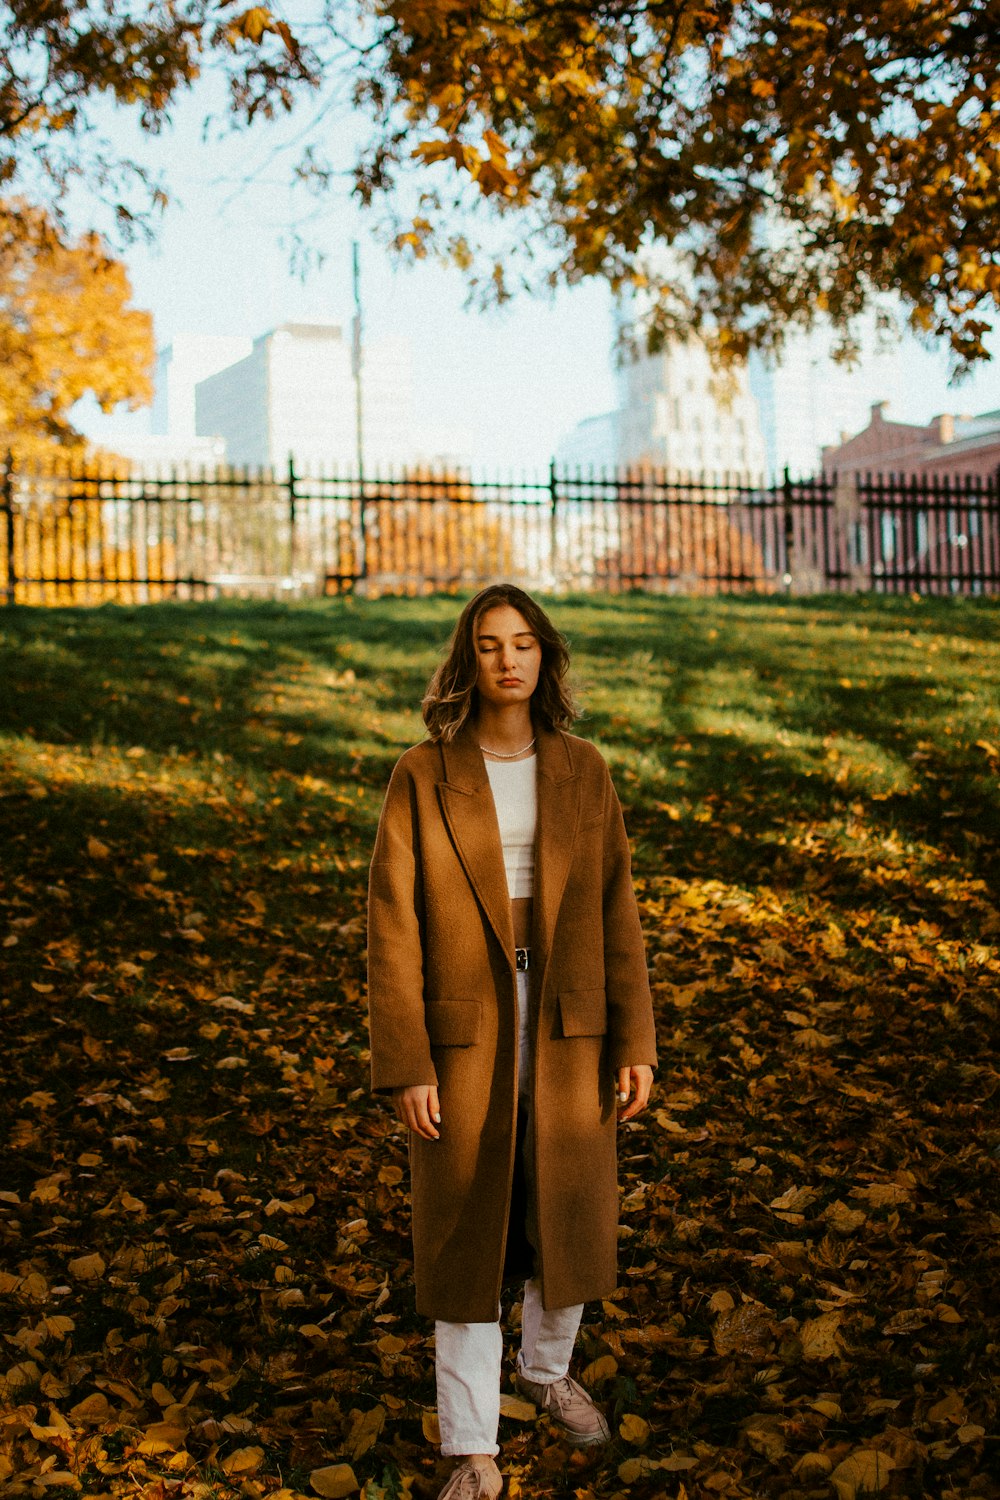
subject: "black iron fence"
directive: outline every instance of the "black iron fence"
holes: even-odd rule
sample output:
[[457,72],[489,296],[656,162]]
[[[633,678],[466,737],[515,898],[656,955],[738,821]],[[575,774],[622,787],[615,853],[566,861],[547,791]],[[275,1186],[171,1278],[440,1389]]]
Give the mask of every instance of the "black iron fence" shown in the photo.
[[888,592],[991,593],[1000,591],[1000,496],[996,479],[807,478],[767,486],[744,479],[669,476],[649,469],[599,473],[556,469],[536,479],[489,480],[422,470],[366,476],[224,469],[204,471],[74,468],[23,471],[9,464],[0,468],[0,594],[7,603],[137,602],[257,594],[284,598],[357,589],[372,593],[415,593],[461,588],[503,576],[543,590],[640,588],[681,592],[872,590]]

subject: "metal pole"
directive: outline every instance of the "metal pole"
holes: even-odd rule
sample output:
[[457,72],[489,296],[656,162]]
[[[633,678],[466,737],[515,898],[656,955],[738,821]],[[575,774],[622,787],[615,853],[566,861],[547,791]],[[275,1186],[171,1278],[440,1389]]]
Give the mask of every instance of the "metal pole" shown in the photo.
[[554,591],[559,587],[558,568],[558,493],[556,461],[553,455],[550,460],[549,479],[549,550],[551,585]]
[[4,511],[5,519],[7,563],[6,572],[6,586],[4,594],[4,603],[13,606],[16,600],[15,535],[13,503],[13,456],[9,450],[5,457],[0,475],[0,510]]
[[791,593],[795,586],[794,553],[794,528],[792,510],[792,486],[789,468],[786,464],[783,471],[782,494],[782,514],[785,558],[785,569],[783,577],[783,583],[786,593]]
[[297,521],[296,508],[296,476],[293,453],[289,450],[287,475],[289,536],[288,547],[288,573],[290,581],[290,587],[294,587],[296,576],[296,525]]
[[359,499],[359,517],[360,577],[367,576],[367,553],[365,533],[365,482],[362,367],[363,363],[362,320],[359,244],[356,239],[352,244],[352,272],[354,303],[355,310],[352,327],[352,368],[355,390],[355,429],[356,463]]

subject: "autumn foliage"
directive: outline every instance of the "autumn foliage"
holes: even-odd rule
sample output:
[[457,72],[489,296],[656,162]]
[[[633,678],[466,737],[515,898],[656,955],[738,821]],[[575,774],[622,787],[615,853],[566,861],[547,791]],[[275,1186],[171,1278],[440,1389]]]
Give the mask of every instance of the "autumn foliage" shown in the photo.
[[[702,333],[728,356],[779,346],[786,327],[828,315],[851,349],[855,318],[881,294],[898,296],[914,328],[949,340],[956,369],[984,360],[1000,297],[1000,58],[992,0],[880,1],[867,6],[760,5],[744,0],[593,0],[553,4],[530,0],[329,0],[314,19],[286,17],[282,8],[215,0],[103,6],[84,0],[2,0],[0,15],[0,192],[31,196],[58,212],[71,182],[83,182],[123,236],[148,227],[169,191],[105,137],[98,102],[113,101],[152,134],[162,129],[176,101],[209,69],[228,84],[230,121],[238,127],[284,114],[319,92],[326,103],[303,123],[297,178],[323,192],[340,176],[337,154],[324,137],[336,98],[351,99],[371,126],[354,171],[359,198],[388,209],[388,238],[414,255],[439,254],[462,267],[480,296],[502,299],[523,285],[546,286],[600,275],[619,290],[642,290],[653,340]],[[489,210],[481,230],[466,210]]]
[[[5,1059],[0,1295],[4,1319],[0,1484],[5,1495],[71,1494],[156,1500],[288,1500],[307,1495],[432,1500],[451,1462],[437,1456],[431,1329],[412,1312],[405,1139],[387,1106],[369,1095],[363,980],[366,865],[388,772],[402,747],[422,737],[418,700],[456,615],[456,599],[334,600],[291,606],[268,603],[8,611],[0,635],[1,917]],[[996,825],[1000,738],[1000,629],[988,599],[705,600],[641,596],[550,601],[571,644],[584,733],[609,755],[625,808],[656,999],[661,1064],[650,1111],[620,1133],[620,1285],[604,1305],[587,1307],[575,1373],[605,1402],[615,1435],[608,1448],[573,1452],[529,1403],[505,1396],[501,1459],[512,1496],[692,1500],[991,1499],[997,1408],[996,1018],[1000,971]]]
[[46,216],[19,203],[0,202],[0,449],[22,462],[50,458],[59,451],[82,451],[84,441],[71,422],[71,409],[84,395],[92,395],[106,412],[121,404],[136,408],[152,398],[152,370],[155,352],[151,314],[131,306],[131,289],[125,265],[110,255],[96,234],[87,234],[68,244]]

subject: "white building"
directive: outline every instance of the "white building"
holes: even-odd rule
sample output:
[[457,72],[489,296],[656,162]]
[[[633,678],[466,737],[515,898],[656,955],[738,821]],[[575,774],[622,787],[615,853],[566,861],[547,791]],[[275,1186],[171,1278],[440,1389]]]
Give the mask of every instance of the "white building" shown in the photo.
[[150,432],[155,435],[165,435],[175,439],[192,439],[197,435],[195,392],[198,383],[248,355],[252,348],[252,340],[248,337],[183,334],[174,338],[171,344],[158,351],[155,374],[155,390],[150,417]]
[[668,343],[656,354],[643,353],[626,361],[619,369],[621,403],[618,418],[618,463],[623,466],[642,464],[663,468],[675,474],[761,476],[765,466],[765,451],[756,404],[749,388],[746,369],[740,365],[724,373],[713,369],[706,347],[696,339]]
[[[338,325],[286,323],[256,338],[247,356],[201,381],[196,387],[196,421],[199,434],[218,434],[225,440],[228,461],[236,465],[285,467],[291,454],[299,468],[354,470],[356,466],[356,396],[350,343]],[[365,468],[404,463],[411,457],[414,436],[412,358],[409,341],[399,337],[366,344],[363,358],[362,409]]]

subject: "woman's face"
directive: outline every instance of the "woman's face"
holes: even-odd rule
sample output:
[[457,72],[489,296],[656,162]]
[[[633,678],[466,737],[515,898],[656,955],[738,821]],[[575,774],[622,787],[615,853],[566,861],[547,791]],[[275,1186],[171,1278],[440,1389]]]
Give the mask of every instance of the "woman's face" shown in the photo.
[[478,664],[477,687],[481,700],[498,708],[528,701],[537,685],[542,661],[541,645],[522,614],[509,604],[499,604],[484,611],[476,624],[474,642]]

